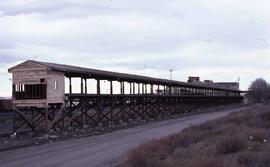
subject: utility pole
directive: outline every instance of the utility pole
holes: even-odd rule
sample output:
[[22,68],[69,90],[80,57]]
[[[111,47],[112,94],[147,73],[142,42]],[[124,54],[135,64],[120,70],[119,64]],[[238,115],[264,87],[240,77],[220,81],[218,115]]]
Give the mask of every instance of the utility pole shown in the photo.
[[169,69],[170,75],[170,80],[172,80],[172,75],[173,69]]

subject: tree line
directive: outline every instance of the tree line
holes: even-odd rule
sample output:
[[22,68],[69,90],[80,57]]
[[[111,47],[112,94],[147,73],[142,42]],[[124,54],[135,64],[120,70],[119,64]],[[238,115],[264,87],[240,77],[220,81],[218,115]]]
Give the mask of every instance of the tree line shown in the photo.
[[255,80],[250,84],[247,96],[249,101],[252,102],[265,102],[269,101],[270,97],[270,85],[267,81],[262,78],[258,78]]

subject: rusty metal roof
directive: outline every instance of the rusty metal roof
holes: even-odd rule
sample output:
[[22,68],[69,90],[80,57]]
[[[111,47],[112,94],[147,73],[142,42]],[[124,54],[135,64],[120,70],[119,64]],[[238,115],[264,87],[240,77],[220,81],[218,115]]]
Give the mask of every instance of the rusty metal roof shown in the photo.
[[130,82],[134,82],[152,84],[166,85],[177,86],[181,86],[193,88],[204,88],[219,90],[226,90],[235,92],[239,92],[239,90],[231,89],[223,87],[219,85],[211,84],[207,83],[190,83],[172,80],[157,78],[150,77],[138,75],[130,74],[115,72],[100,70],[89,68],[73,66],[69,65],[52,63],[48,62],[42,62],[38,61],[28,60],[29,61],[46,67],[50,70],[55,71],[62,72],[68,77],[80,77],[93,78],[97,78],[107,80],[114,80]]

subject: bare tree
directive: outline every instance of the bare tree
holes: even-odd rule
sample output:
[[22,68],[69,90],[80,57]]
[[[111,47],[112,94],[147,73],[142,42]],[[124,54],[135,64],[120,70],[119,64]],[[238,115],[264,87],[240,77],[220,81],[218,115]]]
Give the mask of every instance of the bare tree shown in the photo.
[[265,80],[262,78],[257,78],[256,80],[252,82],[249,88],[249,91],[248,96],[251,101],[255,102],[259,102],[268,101],[270,97],[270,87],[266,80]]

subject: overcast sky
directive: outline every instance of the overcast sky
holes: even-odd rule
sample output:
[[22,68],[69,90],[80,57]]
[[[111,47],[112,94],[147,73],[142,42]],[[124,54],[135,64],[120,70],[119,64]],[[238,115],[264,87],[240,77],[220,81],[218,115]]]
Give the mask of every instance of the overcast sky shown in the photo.
[[270,37],[270,0],[264,0],[150,0],[69,0],[9,0],[0,2],[0,96],[11,96],[11,75],[6,72],[8,68],[29,59],[82,66],[93,68],[138,74],[156,77],[169,78],[169,69],[174,68],[173,79],[177,80],[186,81],[188,76],[200,76],[202,80],[209,79],[216,81],[236,81],[239,76],[241,89],[247,89],[251,81],[260,76],[270,81],[270,51],[269,47]]

